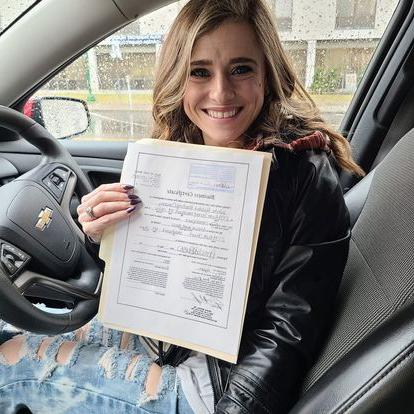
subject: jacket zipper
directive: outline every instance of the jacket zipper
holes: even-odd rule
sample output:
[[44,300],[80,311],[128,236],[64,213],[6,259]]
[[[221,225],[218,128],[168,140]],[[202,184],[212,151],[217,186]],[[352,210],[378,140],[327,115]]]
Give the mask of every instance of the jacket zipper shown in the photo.
[[222,396],[224,392],[222,384],[221,377],[218,364],[217,359],[210,356],[206,355],[207,366],[210,377],[212,390],[213,391],[214,407],[215,407]]

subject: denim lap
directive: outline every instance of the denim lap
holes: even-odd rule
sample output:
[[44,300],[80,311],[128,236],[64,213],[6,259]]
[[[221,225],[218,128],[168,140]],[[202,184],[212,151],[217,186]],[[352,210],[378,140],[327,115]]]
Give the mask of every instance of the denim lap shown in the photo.
[[[24,333],[26,342],[20,361],[13,365],[8,364],[0,354],[0,413],[4,414],[13,413],[18,404],[26,404],[34,414],[48,412],[67,414],[97,413],[101,414],[118,413],[167,413],[188,414],[193,413],[183,393],[175,368],[167,365],[163,367],[158,391],[154,397],[148,395],[145,390],[145,383],[152,361],[135,335],[131,336],[127,349],[120,349],[119,345],[122,332],[107,329],[94,320],[88,333],[82,341],[77,342],[66,364],[56,363],[56,355],[63,341],[74,340],[74,333],[62,335],[54,338],[47,348],[43,358],[39,359],[36,352],[45,336]],[[2,331],[0,325],[0,344],[11,336],[6,326]]]

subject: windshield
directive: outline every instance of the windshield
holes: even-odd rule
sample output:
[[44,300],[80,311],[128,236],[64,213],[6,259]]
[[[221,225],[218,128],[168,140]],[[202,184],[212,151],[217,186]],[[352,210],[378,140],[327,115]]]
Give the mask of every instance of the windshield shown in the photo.
[[34,4],[41,0],[0,0],[0,34],[15,20]]

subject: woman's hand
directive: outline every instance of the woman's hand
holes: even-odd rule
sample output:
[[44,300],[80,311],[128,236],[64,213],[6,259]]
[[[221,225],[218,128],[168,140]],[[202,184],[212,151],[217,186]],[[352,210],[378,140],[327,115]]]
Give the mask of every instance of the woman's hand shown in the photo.
[[109,226],[126,218],[132,213],[141,202],[138,196],[133,193],[133,186],[129,185],[123,185],[119,183],[103,184],[90,193],[81,198],[81,204],[77,207],[78,219],[82,226],[83,232],[95,242],[99,242],[105,229]]

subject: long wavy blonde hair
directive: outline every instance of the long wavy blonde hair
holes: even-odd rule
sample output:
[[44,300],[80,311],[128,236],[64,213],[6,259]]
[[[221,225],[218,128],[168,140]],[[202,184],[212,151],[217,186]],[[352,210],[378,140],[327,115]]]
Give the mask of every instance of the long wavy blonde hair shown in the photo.
[[160,55],[156,74],[153,98],[154,138],[203,144],[202,132],[190,120],[184,112],[183,99],[190,72],[190,64],[193,47],[196,41],[205,34],[214,30],[225,21],[237,21],[249,23],[255,32],[264,53],[266,65],[266,91],[263,107],[257,119],[245,134],[244,143],[246,147],[251,146],[253,140],[260,136],[263,144],[285,144],[297,138],[319,131],[329,137],[329,145],[339,165],[345,169],[359,175],[364,174],[361,168],[353,161],[349,143],[343,136],[336,132],[325,123],[313,100],[302,85],[295,73],[284,51],[275,26],[271,12],[262,0],[190,0],[182,9],[173,24],[165,40]]

